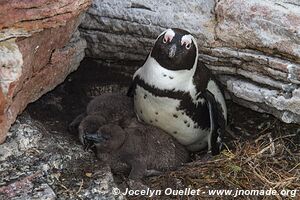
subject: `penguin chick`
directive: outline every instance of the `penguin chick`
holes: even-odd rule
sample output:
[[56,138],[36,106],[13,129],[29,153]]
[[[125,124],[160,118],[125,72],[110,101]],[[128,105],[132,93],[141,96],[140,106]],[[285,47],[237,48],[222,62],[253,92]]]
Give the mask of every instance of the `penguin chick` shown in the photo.
[[87,134],[96,133],[99,128],[100,127],[107,122],[105,118],[102,115],[102,113],[94,113],[92,114],[87,116],[83,118],[78,127],[78,133],[79,139],[81,143],[87,145],[85,141],[84,140],[84,136]]
[[124,95],[116,93],[107,93],[96,97],[92,100],[91,100],[87,106],[86,111],[78,116],[70,123],[69,128],[70,132],[75,133],[79,133],[79,138],[82,144],[84,143],[83,136],[88,133],[95,133],[98,129],[101,126],[108,123],[113,123],[125,119],[130,118],[135,116],[133,108],[133,103],[132,99]]
[[[126,122],[127,127],[122,128],[121,126],[114,124],[108,124],[103,126],[98,129],[97,133],[85,135],[85,140],[89,142],[93,142],[96,148],[96,154],[99,159],[109,164],[113,172],[130,170],[129,179],[140,179],[146,176],[152,175],[156,175],[163,171],[172,170],[189,161],[189,154],[185,147],[178,143],[177,140],[160,129],[153,126],[140,123],[134,118],[133,118]],[[125,169],[120,169],[120,166],[124,166]]]
[[174,137],[191,151],[199,151],[205,148],[214,155],[218,154],[222,143],[221,138],[226,126],[227,116],[227,111],[225,101],[222,93],[216,81],[204,64],[198,61],[198,49],[196,40],[188,31],[176,28],[166,30],[158,36],[154,45],[144,64],[135,72],[132,83],[127,94],[134,97],[134,106],[136,114],[138,118],[149,124],[153,125],[162,129]]

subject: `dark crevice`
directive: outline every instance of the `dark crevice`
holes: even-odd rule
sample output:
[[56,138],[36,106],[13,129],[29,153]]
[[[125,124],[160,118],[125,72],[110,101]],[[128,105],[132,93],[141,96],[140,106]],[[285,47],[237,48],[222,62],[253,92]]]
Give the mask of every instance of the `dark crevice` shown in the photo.
[[47,64],[51,64],[52,57],[54,52],[55,52],[56,49],[52,49],[48,60]]
[[146,10],[153,11],[152,9],[144,5],[137,3],[135,3],[133,2],[130,7],[130,8],[137,9],[142,9]]
[[25,22],[30,22],[39,21],[47,19],[50,19],[57,16],[64,15],[72,13],[71,11],[67,11],[67,12],[55,14],[55,15],[44,17],[41,18],[29,19],[17,21],[20,23]]

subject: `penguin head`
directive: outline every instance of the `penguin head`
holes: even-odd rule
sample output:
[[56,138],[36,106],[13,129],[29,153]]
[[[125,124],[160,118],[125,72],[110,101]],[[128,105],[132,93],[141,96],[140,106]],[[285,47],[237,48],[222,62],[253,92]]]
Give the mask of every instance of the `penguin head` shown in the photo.
[[196,41],[192,35],[188,31],[176,28],[171,28],[173,29],[168,29],[159,35],[152,50],[150,55],[164,68],[171,70],[189,70],[193,68],[197,64],[198,54],[198,50]]
[[106,124],[98,129],[98,130],[95,137],[92,138],[93,141],[96,148],[98,152],[111,152],[120,148],[124,142],[126,137],[126,133],[120,126],[112,124]]
[[84,143],[85,145],[85,138],[84,140],[85,135],[90,134],[88,133],[93,133],[97,132],[97,131],[102,125],[106,123],[106,119],[101,115],[97,113],[94,113],[94,114],[86,116],[80,123],[78,127],[79,139],[83,145]]

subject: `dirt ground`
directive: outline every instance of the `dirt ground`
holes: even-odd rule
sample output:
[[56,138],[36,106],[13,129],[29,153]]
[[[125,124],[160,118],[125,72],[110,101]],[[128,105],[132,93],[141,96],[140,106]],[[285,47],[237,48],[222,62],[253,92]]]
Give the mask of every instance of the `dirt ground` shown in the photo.
[[[112,188],[117,187],[124,189],[127,185],[126,176],[112,176],[109,169],[95,159],[93,151],[84,151],[76,136],[69,133],[67,128],[69,123],[84,110],[87,103],[94,96],[108,92],[119,92],[125,94],[131,79],[131,73],[122,73],[112,68],[102,67],[89,60],[84,60],[79,70],[68,76],[66,81],[34,103],[30,104],[12,127],[7,140],[0,148],[0,199],[123,199],[122,195],[112,195]],[[255,112],[228,101],[229,119],[230,130],[225,135],[225,147],[220,155],[210,158],[201,153],[193,155],[194,161],[183,166],[175,171],[167,172],[160,176],[145,178],[142,183],[153,190],[165,191],[166,188],[179,189],[189,188],[202,191],[199,195],[187,196],[169,195],[155,196],[147,199],[232,199],[237,190],[266,190],[273,189],[282,195],[237,195],[237,199],[295,199],[300,198],[300,126],[291,124],[285,124],[269,115]],[[233,190],[232,195],[209,195],[210,189],[224,189]],[[126,199],[146,199],[146,196],[127,196]]]

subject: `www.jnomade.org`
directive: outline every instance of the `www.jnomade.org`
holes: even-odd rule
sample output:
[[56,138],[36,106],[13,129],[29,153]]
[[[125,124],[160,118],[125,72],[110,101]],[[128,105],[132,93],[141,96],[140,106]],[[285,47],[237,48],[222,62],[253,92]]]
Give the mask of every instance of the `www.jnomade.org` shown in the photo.
[[[193,189],[189,188],[181,189],[177,189],[167,188],[163,190],[156,189],[156,190],[148,188],[144,190],[134,190],[126,188],[122,195],[129,196],[145,196],[149,197],[165,195],[168,196],[198,196],[202,195],[211,196],[231,196],[235,197],[240,196],[274,196],[278,195],[290,197],[296,197],[298,189],[292,190],[284,190],[278,191],[271,188],[267,190],[242,190],[238,189],[234,190],[216,189],[209,189],[206,191],[202,191],[199,189]],[[118,192],[121,193],[120,189]]]

